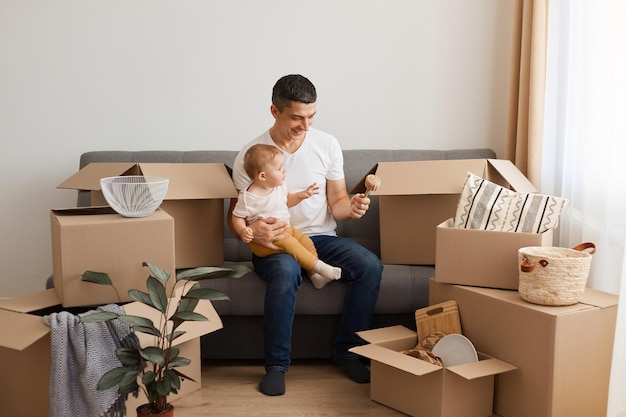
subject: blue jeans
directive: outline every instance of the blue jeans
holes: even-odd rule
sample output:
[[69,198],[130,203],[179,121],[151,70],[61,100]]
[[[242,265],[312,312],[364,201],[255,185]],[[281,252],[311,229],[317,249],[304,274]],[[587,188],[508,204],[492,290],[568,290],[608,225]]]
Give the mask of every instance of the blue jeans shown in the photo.
[[[383,267],[377,256],[348,238],[329,236],[312,236],[319,258],[329,264],[343,268],[340,282],[348,286],[345,298],[339,329],[335,339],[334,354],[338,357],[347,357],[355,355],[347,350],[364,342],[355,332],[369,329],[378,296]],[[265,366],[267,370],[274,369],[287,372],[290,362],[292,325],[294,316],[296,295],[302,279],[301,267],[292,256],[285,253],[281,253],[262,258],[253,255],[253,262],[256,273],[266,282],[266,289],[264,305],[264,344]]]

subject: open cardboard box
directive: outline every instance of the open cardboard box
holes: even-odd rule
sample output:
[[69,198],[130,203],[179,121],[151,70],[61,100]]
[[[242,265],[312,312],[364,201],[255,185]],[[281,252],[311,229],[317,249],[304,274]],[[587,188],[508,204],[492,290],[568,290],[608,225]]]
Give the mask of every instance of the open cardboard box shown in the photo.
[[506,417],[527,417],[532,416],[573,417],[606,416],[612,354],[618,303],[618,296],[587,288],[582,302],[574,305],[557,307],[532,304],[523,300],[517,291],[446,284],[431,279],[429,290],[431,304],[449,300],[456,300],[460,311],[463,332],[475,345],[478,350],[515,365],[519,370],[498,376],[495,390],[494,413]]
[[[61,304],[66,307],[97,305],[120,302],[132,301],[128,296],[128,290],[135,288],[145,291],[146,279],[148,275],[147,269],[141,265],[144,261],[154,264],[167,271],[175,271],[174,220],[166,211],[158,209],[147,217],[139,218],[126,218],[116,213],[109,207],[90,207],[86,208],[50,210],[51,224],[53,275],[53,282]],[[116,288],[104,287],[82,281],[82,274],[88,270],[108,273]]]
[[468,363],[444,368],[405,354],[401,351],[415,348],[418,342],[416,332],[402,326],[393,326],[384,328],[358,332],[359,336],[371,343],[352,348],[351,351],[371,360],[371,373],[370,396],[373,400],[412,416],[423,417],[492,417],[495,375],[514,370],[514,366],[499,360],[480,354],[478,362]]
[[236,189],[225,165],[220,163],[92,163],[86,166],[60,184],[58,188],[91,191],[91,204],[95,206],[107,204],[101,191],[100,179],[105,177],[131,175],[146,175],[167,177],[169,181],[168,191],[160,207],[169,213],[175,220],[176,232],[176,268],[186,268],[221,265],[224,261],[223,243],[224,239],[224,199],[237,197]]
[[465,160],[444,160],[381,162],[374,166],[353,189],[352,193],[365,191],[364,181],[367,174],[375,174],[382,180],[379,189],[370,194],[379,196],[380,218],[381,259],[385,264],[435,264],[436,226],[449,218],[455,216],[459,198],[468,171],[500,185],[519,192],[537,192],[536,188],[509,160],[489,159],[467,159]]
[[452,217],[438,225],[436,229],[436,247],[435,278],[438,282],[496,288],[517,290],[519,285],[519,271],[518,250],[523,247],[534,246],[552,246],[553,240],[553,230],[551,229],[541,234],[491,231],[455,228]]
[[[44,322],[42,317],[53,312],[61,311],[60,301],[55,290],[48,290],[0,301],[0,386],[0,416],[48,417],[49,381],[51,361],[50,344],[50,328]],[[210,301],[201,300],[196,308],[197,312],[208,318],[207,322],[187,322],[181,326],[181,330],[186,330],[187,334],[177,339],[176,344],[181,350],[180,355],[191,359],[191,364],[180,370],[196,381],[184,380],[178,394],[170,397],[172,401],[200,388],[201,382],[200,336],[207,334],[222,328],[222,322]],[[134,302],[123,306],[127,314],[148,315],[152,309],[140,303]],[[131,396],[127,402],[129,412],[139,405],[148,402],[141,393],[137,400]],[[149,343],[149,336],[137,333],[143,346]]]

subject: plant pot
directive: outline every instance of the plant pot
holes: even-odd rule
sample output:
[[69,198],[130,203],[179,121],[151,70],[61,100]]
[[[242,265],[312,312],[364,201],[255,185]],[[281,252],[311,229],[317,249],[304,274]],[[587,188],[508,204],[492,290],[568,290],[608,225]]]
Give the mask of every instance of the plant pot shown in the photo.
[[152,417],[156,416],[161,417],[174,417],[174,406],[168,403],[168,410],[162,413],[158,414],[154,413],[154,411],[150,408],[150,404],[144,404],[136,408],[137,417]]

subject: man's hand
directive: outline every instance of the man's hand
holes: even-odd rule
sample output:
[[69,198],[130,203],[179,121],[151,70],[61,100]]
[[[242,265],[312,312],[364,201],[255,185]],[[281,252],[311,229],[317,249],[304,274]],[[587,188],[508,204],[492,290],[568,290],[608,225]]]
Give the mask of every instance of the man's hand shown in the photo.
[[281,251],[284,250],[273,243],[287,237],[285,230],[289,224],[283,221],[278,221],[274,218],[268,218],[266,219],[260,219],[256,221],[248,226],[253,230],[253,241],[258,244],[277,251]]
[[350,201],[350,218],[357,219],[361,218],[366,213],[369,208],[370,201],[369,197],[365,197],[365,195],[361,193],[353,195]]

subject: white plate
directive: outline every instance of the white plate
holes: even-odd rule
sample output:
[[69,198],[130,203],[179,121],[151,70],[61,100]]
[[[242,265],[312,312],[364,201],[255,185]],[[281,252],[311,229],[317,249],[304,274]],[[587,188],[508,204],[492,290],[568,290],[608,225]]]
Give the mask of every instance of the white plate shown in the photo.
[[436,343],[431,352],[443,360],[442,361],[445,367],[478,361],[478,356],[475,348],[471,341],[466,337],[460,334],[450,334],[445,336]]

